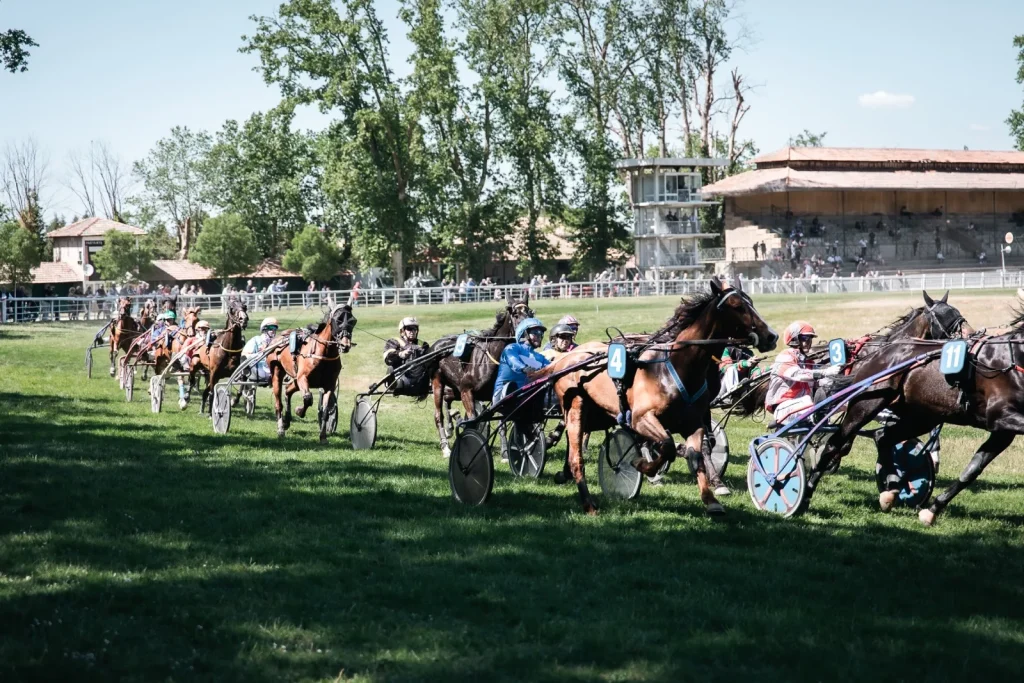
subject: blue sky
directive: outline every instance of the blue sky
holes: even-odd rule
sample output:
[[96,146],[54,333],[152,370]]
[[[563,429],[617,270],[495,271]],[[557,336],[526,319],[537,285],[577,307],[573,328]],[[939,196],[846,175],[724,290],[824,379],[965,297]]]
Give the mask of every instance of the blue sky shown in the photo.
[[[1024,1],[988,0],[971,4],[944,0],[863,0],[856,2],[793,0],[745,0],[741,18],[757,42],[732,60],[756,87],[742,133],[768,152],[804,128],[828,132],[827,144],[838,146],[893,146],[935,148],[1008,149],[1011,144],[1004,121],[1012,107],[1020,107],[1024,94],[1014,80],[1016,70],[1012,36],[1024,32]],[[138,159],[175,124],[216,131],[227,118],[241,119],[277,103],[277,94],[252,69],[257,57],[238,53],[241,35],[252,31],[249,15],[274,13],[279,0],[0,0],[0,29],[24,28],[41,46],[33,49],[29,72],[16,75],[0,72],[0,144],[34,135],[51,157],[48,205],[69,215],[79,210],[71,193],[62,187],[66,154],[94,139],[105,140],[126,159]],[[398,0],[378,0],[378,9],[391,28],[394,61],[403,67],[409,52],[397,14]],[[302,127],[319,128],[323,120],[316,112],[304,112],[297,121]]]

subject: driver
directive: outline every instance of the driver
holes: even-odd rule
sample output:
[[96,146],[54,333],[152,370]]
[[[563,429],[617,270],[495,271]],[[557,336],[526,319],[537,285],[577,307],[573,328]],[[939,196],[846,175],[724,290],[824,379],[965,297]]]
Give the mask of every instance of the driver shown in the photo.
[[549,343],[544,346],[542,353],[556,348],[556,331],[563,326],[571,332],[569,339],[569,348],[565,349],[562,353],[574,349],[577,345],[575,339],[578,333],[580,325],[579,321],[573,315],[566,315],[560,319],[553,329],[550,338]]
[[778,355],[772,366],[766,402],[766,409],[773,414],[776,423],[781,424],[815,404],[815,392],[818,379],[837,376],[842,371],[842,366],[834,365],[824,368],[815,368],[805,355],[810,351],[816,334],[813,326],[804,321],[795,321],[786,328],[783,337],[788,348]]
[[427,369],[425,363],[400,373],[402,367],[422,356],[430,349],[426,342],[418,342],[419,323],[415,317],[406,317],[401,320],[398,327],[400,339],[388,339],[384,346],[384,363],[390,368],[390,374],[385,381],[391,385],[395,394],[414,395],[422,395],[426,393]]
[[176,316],[174,311],[168,310],[158,315],[153,325],[149,331],[148,347],[145,352],[151,361],[155,355],[155,347],[159,344],[171,330],[170,328],[176,324]]
[[[260,323],[260,334],[247,342],[243,348],[241,355],[243,361],[250,356],[262,352],[274,339],[279,328],[279,323],[275,317],[267,317]],[[266,382],[270,380],[269,366],[265,358],[256,364],[256,382]]]
[[551,362],[576,348],[578,346],[575,342],[576,331],[568,325],[560,322],[553,327],[550,334],[550,341],[540,353]]
[[550,364],[550,361],[536,350],[541,344],[546,328],[538,318],[528,318],[519,323],[515,331],[515,342],[506,346],[500,357],[499,366],[491,403],[496,403],[508,393],[528,383],[531,372],[538,370]]

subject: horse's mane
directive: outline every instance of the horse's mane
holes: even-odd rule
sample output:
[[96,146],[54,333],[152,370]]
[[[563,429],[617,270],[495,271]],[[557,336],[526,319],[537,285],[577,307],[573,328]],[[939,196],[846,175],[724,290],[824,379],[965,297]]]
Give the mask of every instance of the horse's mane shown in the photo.
[[1018,306],[1011,307],[1012,312],[1015,316],[1013,320],[1010,321],[1009,326],[1013,328],[1015,332],[1024,329],[1024,305]]
[[911,308],[908,312],[894,320],[879,330],[876,334],[883,337],[888,337],[900,328],[907,324],[919,314],[920,309],[916,308]]
[[664,327],[651,336],[650,341],[655,342],[661,342],[670,337],[674,338],[684,329],[695,323],[703,314],[706,308],[717,300],[717,296],[711,291],[697,293],[681,302],[667,321]]
[[509,315],[507,309],[500,309],[496,311],[495,319],[495,323],[493,327],[487,330],[481,331],[481,336],[489,337],[496,336],[497,332],[505,323]]

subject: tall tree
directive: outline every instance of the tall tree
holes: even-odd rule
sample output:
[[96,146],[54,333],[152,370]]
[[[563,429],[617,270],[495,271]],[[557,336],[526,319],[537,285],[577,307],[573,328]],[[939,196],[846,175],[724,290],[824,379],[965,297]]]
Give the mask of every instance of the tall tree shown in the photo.
[[124,221],[124,206],[126,193],[130,190],[131,178],[130,169],[105,141],[93,141],[85,151],[73,151],[68,156],[69,173],[65,182],[67,186],[80,201],[85,216],[97,216],[101,208],[104,216],[120,222]]
[[258,264],[260,258],[252,232],[237,214],[222,214],[207,220],[203,230],[198,237],[190,260],[210,269],[218,278],[224,281],[233,276],[246,273]]
[[27,70],[28,58],[30,54],[25,48],[39,46],[25,31],[18,29],[10,29],[0,33],[0,64],[11,73],[23,72]]
[[47,177],[49,164],[47,156],[34,138],[28,138],[19,142],[7,144],[0,158],[0,187],[3,191],[8,205],[15,218],[25,228],[37,233],[42,220],[41,197]]
[[795,137],[790,137],[788,141],[788,145],[794,147],[822,147],[826,136],[828,132],[814,133],[807,129],[805,129]]
[[415,112],[411,110],[389,65],[388,35],[370,0],[285,0],[274,17],[252,17],[257,26],[256,34],[245,39],[244,52],[258,53],[265,82],[279,86],[285,98],[292,102],[317,105],[322,112],[339,115],[326,134],[333,153],[325,161],[325,187],[351,218],[354,250],[365,265],[380,266],[390,260],[398,282],[404,279],[404,255],[412,251],[418,235],[415,202],[421,154],[421,132]]
[[[1011,110],[1011,113],[1007,120],[1011,135],[1014,139],[1015,148],[1024,152],[1024,104],[1020,109]],[[1013,40],[1013,45],[1018,51],[1017,60],[1018,68],[1016,80],[1018,84],[1024,85],[1024,35],[1017,35]]]
[[186,258],[208,212],[210,194],[208,172],[208,160],[212,142],[211,136],[204,131],[193,131],[186,127],[173,127],[169,136],[158,141],[145,159],[135,162],[133,168],[135,176],[144,184],[144,190],[141,196],[132,201],[139,206],[148,206],[168,221],[177,237],[179,258]]
[[307,226],[296,235],[289,250],[285,253],[282,264],[288,270],[299,273],[305,280],[323,282],[331,279],[338,273],[340,256],[336,247],[327,236],[314,226]]
[[41,259],[38,242],[30,233],[13,221],[0,223],[0,282],[9,283],[13,285],[32,283],[31,269],[39,265]]
[[153,257],[153,253],[146,238],[123,232],[115,231],[110,231],[105,235],[104,246],[90,259],[103,279],[122,283],[137,280],[141,271],[151,264]]
[[293,111],[291,107],[280,107],[265,113],[255,113],[241,126],[234,120],[227,121],[217,136],[210,155],[212,202],[227,211],[239,214],[253,232],[258,248],[264,257],[278,256],[294,234],[308,222],[311,190],[312,143],[308,136],[292,130]]

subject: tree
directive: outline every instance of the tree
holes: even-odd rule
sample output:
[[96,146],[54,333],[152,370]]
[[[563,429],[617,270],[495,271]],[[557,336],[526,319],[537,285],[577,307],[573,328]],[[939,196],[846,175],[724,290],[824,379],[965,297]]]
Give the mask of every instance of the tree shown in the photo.
[[307,226],[294,237],[291,247],[285,254],[282,264],[285,269],[300,273],[303,278],[308,281],[327,281],[334,277],[338,272],[340,256],[336,247],[316,226]]
[[199,234],[189,259],[209,269],[223,281],[233,276],[251,271],[258,263],[260,258],[252,232],[237,214],[223,214],[206,220],[203,231]]
[[239,214],[253,232],[258,248],[264,257],[277,256],[285,244],[308,222],[311,197],[312,142],[308,136],[291,130],[293,111],[291,107],[283,106],[265,113],[255,113],[241,126],[234,120],[227,121],[217,136],[210,155],[210,174],[213,203],[228,212]]
[[124,211],[125,195],[129,189],[131,180],[130,170],[106,142],[92,141],[86,151],[72,151],[68,157],[69,176],[66,181],[67,186],[82,204],[84,216],[98,216],[97,206],[101,207],[104,217],[124,223],[125,209]]
[[[1011,135],[1014,139],[1015,148],[1024,152],[1024,104],[1020,110],[1012,110],[1006,122],[1010,128]],[[1014,47],[1018,49],[1018,54],[1017,58],[1018,68],[1016,79],[1018,84],[1024,85],[1024,35],[1019,35],[1014,38],[1013,43]]]
[[38,233],[42,227],[42,214],[40,199],[47,176],[49,163],[46,155],[34,138],[28,138],[22,141],[7,144],[0,159],[0,187],[15,218],[23,227]]
[[419,233],[415,212],[415,200],[422,153],[420,126],[389,66],[388,35],[370,0],[285,0],[274,17],[252,17],[258,27],[253,37],[245,37],[242,51],[258,53],[265,82],[278,85],[289,102],[317,105],[322,112],[340,115],[324,135],[331,152],[324,159],[324,187],[349,221],[354,250],[364,265],[379,266],[391,261],[396,281],[404,279],[404,255],[412,251]]
[[25,31],[16,29],[10,29],[0,33],[0,61],[5,69],[12,73],[23,72],[27,70],[28,58],[30,54],[25,47],[39,47]]
[[174,127],[169,137],[160,140],[145,159],[135,162],[133,169],[135,175],[145,185],[143,194],[132,201],[139,207],[148,207],[157,214],[167,219],[178,239],[178,258],[188,258],[192,244],[201,228],[203,220],[208,213],[210,192],[208,174],[208,159],[212,143],[212,137],[204,131],[195,132],[186,127]]
[[40,254],[38,241],[31,234],[16,223],[11,221],[0,224],[0,282],[8,282],[15,286],[21,283],[30,283],[32,279],[31,270],[40,264]]
[[788,145],[792,147],[822,147],[824,139],[828,132],[817,133],[813,133],[807,129],[805,129],[795,137],[789,137]]
[[133,234],[111,230],[106,233],[103,247],[92,257],[92,262],[103,279],[124,283],[137,280],[141,271],[150,265],[153,258],[153,254],[145,237],[140,237]]

